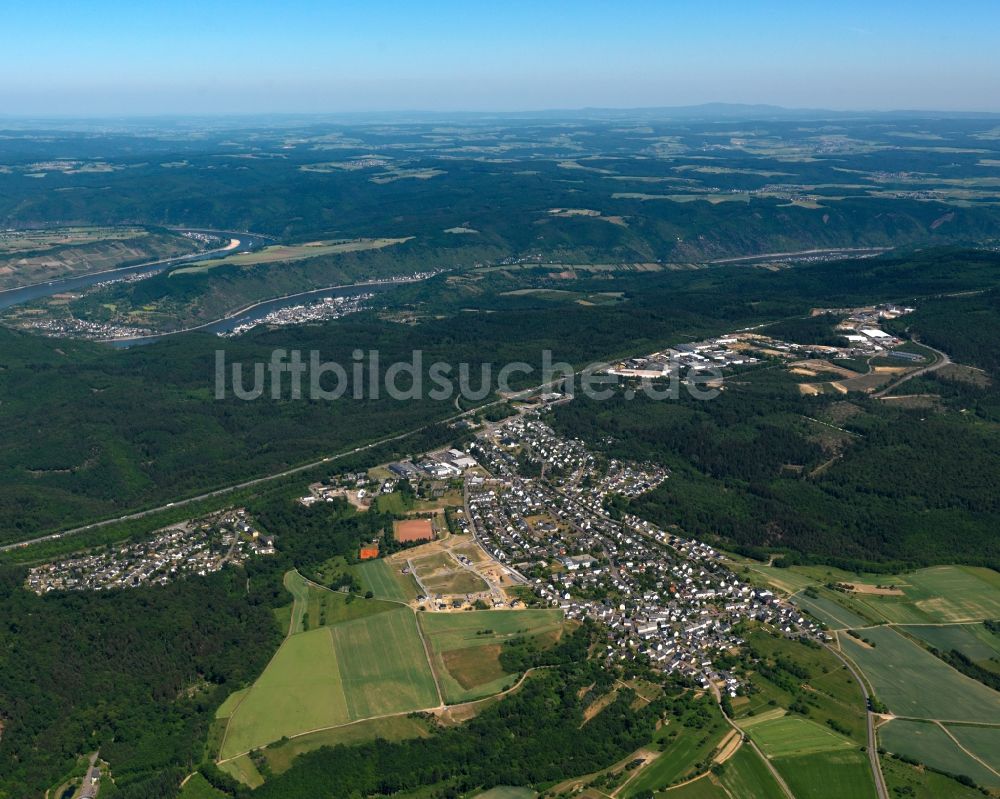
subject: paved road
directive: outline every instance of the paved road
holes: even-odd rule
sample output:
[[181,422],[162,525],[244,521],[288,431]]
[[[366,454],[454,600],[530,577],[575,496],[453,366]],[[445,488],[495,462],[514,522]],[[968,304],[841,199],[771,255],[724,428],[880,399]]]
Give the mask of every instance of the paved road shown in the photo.
[[866,710],[868,737],[867,750],[874,781],[879,799],[889,799],[888,793],[880,766],[875,729],[875,714],[870,711],[870,696],[866,684],[852,663],[841,654],[838,650],[831,646],[825,645],[827,649],[837,657],[846,667],[861,687],[866,706]]
[[[891,383],[883,389],[873,394],[873,398],[881,398],[893,391],[908,380],[939,369],[951,363],[950,357],[945,353],[930,346],[925,344],[920,345],[933,351],[939,358],[933,363],[904,375],[898,380]],[[913,341],[920,343],[914,336]]]

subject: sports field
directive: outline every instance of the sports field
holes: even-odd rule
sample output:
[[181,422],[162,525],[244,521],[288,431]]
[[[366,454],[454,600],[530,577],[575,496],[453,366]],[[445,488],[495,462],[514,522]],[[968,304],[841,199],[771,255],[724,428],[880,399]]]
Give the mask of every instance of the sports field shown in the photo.
[[408,608],[401,608],[390,612],[329,627],[340,668],[340,679],[351,719],[359,719],[437,706],[440,702],[413,611]]
[[352,572],[361,584],[363,591],[371,590],[376,598],[405,603],[416,598],[417,594],[417,587],[411,576],[399,574],[398,568],[387,560],[381,559],[358,564],[351,567]]
[[[879,729],[879,739],[881,746],[891,753],[906,756],[923,764],[950,774],[967,776],[979,785],[986,787],[1000,787],[1000,776],[964,752],[941,727],[936,724],[895,719]],[[994,743],[1000,743],[1000,737],[994,735]],[[965,748],[976,751],[963,742]]]
[[839,636],[844,652],[859,666],[874,688],[876,695],[896,715],[944,720],[995,723],[1000,719],[1000,694],[963,675],[887,626],[864,630],[863,635],[876,644],[874,648],[862,644],[848,635]]

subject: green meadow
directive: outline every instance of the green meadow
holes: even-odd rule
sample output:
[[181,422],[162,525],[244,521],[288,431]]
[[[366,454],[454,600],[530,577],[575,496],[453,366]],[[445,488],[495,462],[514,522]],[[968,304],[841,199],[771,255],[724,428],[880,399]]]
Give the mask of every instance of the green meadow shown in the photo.
[[982,684],[963,675],[891,628],[879,627],[864,630],[861,635],[873,643],[874,647],[857,641],[849,635],[839,636],[844,652],[859,666],[874,688],[876,695],[896,715],[944,720],[995,723],[1000,719],[1000,695]]

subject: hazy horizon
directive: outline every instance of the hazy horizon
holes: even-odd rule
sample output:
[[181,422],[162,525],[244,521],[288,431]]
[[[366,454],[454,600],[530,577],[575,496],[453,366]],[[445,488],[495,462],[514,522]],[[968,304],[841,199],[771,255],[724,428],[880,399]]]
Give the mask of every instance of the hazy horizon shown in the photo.
[[517,0],[495,10],[447,0],[421,6],[390,0],[379,0],[357,7],[298,0],[278,6],[261,2],[179,0],[166,7],[102,0],[83,6],[58,0],[44,0],[7,8],[7,30],[16,32],[0,53],[0,115],[36,117],[183,116],[273,114],[527,112],[597,108],[658,108],[720,102],[842,111],[926,110],[936,112],[1000,112],[995,86],[1000,60],[992,38],[1000,25],[1000,4],[974,0],[944,14],[927,0],[872,5],[852,0],[831,7],[764,0],[754,3],[721,2],[709,8],[686,0],[669,4],[637,0],[622,8],[593,0],[532,4]]

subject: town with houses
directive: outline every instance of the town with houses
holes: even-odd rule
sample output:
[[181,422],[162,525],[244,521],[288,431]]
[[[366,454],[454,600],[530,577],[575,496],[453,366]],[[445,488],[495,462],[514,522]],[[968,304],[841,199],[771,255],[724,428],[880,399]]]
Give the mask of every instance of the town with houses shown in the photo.
[[[562,438],[543,422],[537,411],[530,411],[484,431],[470,450],[489,475],[466,474],[468,516],[462,524],[491,556],[510,568],[545,603],[560,607],[568,618],[593,619],[608,628],[607,658],[611,660],[645,659],[664,672],[678,672],[708,685],[723,680],[733,696],[740,686],[737,677],[719,673],[712,664],[716,656],[743,644],[735,626],[751,618],[769,624],[787,634],[823,640],[824,632],[792,605],[782,604],[774,593],[744,583],[724,565],[721,555],[708,545],[670,534],[632,515],[612,516],[604,502],[614,495],[633,497],[649,491],[669,477],[662,468],[610,460],[602,463],[578,441]],[[538,477],[524,477],[525,463],[538,467]]]
[[118,548],[112,548],[59,560],[32,568],[27,576],[27,587],[39,595],[54,591],[97,591],[165,584],[185,575],[204,575],[219,570],[228,563],[239,564],[252,555],[267,555],[275,552],[272,538],[259,532],[245,510],[236,508],[159,530],[148,539]]
[[[572,399],[555,390],[518,404],[516,414],[499,423],[484,423],[464,449],[443,449],[418,458],[390,463],[379,470],[354,472],[311,486],[301,505],[346,499],[359,511],[367,510],[378,495],[393,493],[403,481],[434,497],[460,485],[462,498],[451,516],[453,533],[472,538],[484,557],[478,564],[461,555],[463,567],[488,577],[493,607],[520,607],[527,591],[537,604],[559,607],[569,619],[593,619],[607,629],[606,658],[618,661],[639,660],[668,673],[678,673],[709,686],[723,685],[732,697],[741,689],[740,677],[717,669],[719,656],[742,646],[741,622],[758,621],[785,635],[825,642],[830,638],[820,625],[772,592],[740,579],[728,566],[724,556],[707,544],[686,538],[616,508],[616,499],[641,496],[670,478],[664,467],[613,460],[588,450],[581,441],[560,436],[545,421],[548,406]],[[244,509],[221,512],[159,531],[148,541],[33,567],[27,587],[40,594],[55,590],[103,590],[164,583],[185,575],[206,574],[251,556],[274,553],[275,539],[258,531]],[[846,338],[842,347],[785,343],[749,329],[613,363],[607,373],[623,379],[661,379],[675,370],[714,366],[730,372],[775,359],[789,361],[820,352],[826,357],[887,353],[902,342],[878,326],[914,309],[887,305],[857,309],[816,309],[843,317],[836,330]],[[472,607],[470,597],[419,597],[427,611]],[[406,575],[410,559],[392,561]],[[421,535],[408,543],[429,546]]]
[[239,336],[258,326],[264,325],[274,327],[330,321],[363,310],[365,302],[375,296],[369,292],[350,296],[326,297],[314,302],[285,307],[274,310],[259,318],[250,319],[235,326],[232,330],[220,332],[218,336],[227,337]]

